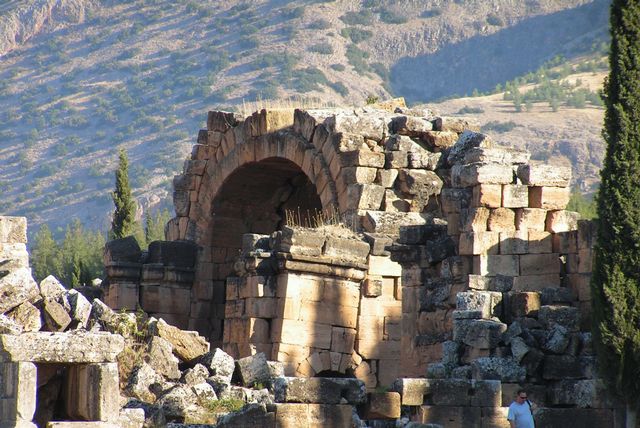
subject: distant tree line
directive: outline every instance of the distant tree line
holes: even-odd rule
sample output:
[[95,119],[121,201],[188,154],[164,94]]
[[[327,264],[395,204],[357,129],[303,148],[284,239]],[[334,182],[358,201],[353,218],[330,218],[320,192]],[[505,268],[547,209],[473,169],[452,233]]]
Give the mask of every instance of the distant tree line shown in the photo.
[[[56,241],[49,227],[45,223],[35,235],[31,249],[31,264],[36,281],[40,281],[49,275],[53,275],[69,288],[90,284],[93,279],[101,277],[103,272],[103,252],[107,234],[100,231],[87,230],[77,218],[67,226],[63,241]],[[134,236],[142,248],[147,248],[151,242],[164,239],[164,226],[171,217],[167,209],[157,212],[154,216],[146,212],[143,226],[136,218],[136,207],[129,184],[128,167],[128,160],[125,150],[119,150],[119,164],[115,174],[115,189],[112,194],[115,209],[113,215],[111,229],[108,234],[109,239],[116,239],[128,236]]]

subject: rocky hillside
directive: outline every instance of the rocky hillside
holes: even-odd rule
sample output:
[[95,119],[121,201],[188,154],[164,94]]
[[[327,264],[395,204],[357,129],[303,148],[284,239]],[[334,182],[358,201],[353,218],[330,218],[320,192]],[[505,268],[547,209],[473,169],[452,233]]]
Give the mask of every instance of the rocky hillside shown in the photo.
[[[245,102],[305,97],[304,104],[362,104],[367,97],[405,96],[412,103],[432,102],[438,98],[486,90],[531,71],[559,54],[571,60],[594,51],[605,40],[608,0],[569,0],[561,2],[550,0],[434,1],[346,0],[244,1],[184,0],[26,0],[5,2],[0,8],[0,72],[0,186],[3,196],[0,213],[27,216],[34,226],[47,221],[54,229],[75,216],[93,227],[106,227],[118,147],[128,149],[134,188],[142,209],[170,206],[171,177],[178,172],[209,109],[241,109]],[[582,148],[599,139],[598,125],[582,136],[582,119],[571,119],[565,135],[555,136],[555,128],[544,121],[544,131],[525,136],[535,153],[546,141],[565,140],[571,148],[577,139]],[[599,163],[570,148],[568,158],[593,177]],[[480,119],[487,122],[506,120],[492,118],[493,107],[488,105]],[[566,109],[560,108],[552,117],[562,117]]]

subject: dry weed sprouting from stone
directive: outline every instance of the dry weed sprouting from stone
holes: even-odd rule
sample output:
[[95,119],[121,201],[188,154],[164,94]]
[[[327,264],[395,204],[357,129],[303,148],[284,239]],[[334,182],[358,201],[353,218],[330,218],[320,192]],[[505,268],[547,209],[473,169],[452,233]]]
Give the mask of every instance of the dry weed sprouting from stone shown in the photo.
[[261,99],[259,96],[255,101],[247,102],[243,101],[242,105],[238,106],[238,113],[245,117],[249,116],[254,112],[264,109],[293,109],[295,108],[304,109],[332,108],[336,107],[336,103],[328,102],[317,97],[290,96],[292,97],[277,99]]
[[319,229],[320,228],[333,228],[338,227],[347,229],[355,232],[356,223],[354,218],[340,214],[336,207],[326,210],[301,210],[299,206],[296,210],[285,210],[285,225],[292,227],[299,227]]

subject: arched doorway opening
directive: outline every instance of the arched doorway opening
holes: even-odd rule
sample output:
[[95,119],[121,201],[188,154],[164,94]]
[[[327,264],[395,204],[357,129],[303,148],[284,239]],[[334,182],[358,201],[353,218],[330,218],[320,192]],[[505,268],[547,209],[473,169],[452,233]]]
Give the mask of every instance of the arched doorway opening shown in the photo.
[[297,223],[306,224],[311,216],[323,209],[316,187],[304,173],[298,165],[286,159],[273,157],[243,165],[230,174],[215,197],[212,204],[210,228],[211,236],[211,252],[213,264],[211,272],[213,283],[212,333],[211,337],[212,347],[222,340],[222,325],[224,317],[225,287],[226,278],[233,273],[235,262],[242,248],[242,236],[247,233],[268,234],[280,229],[287,222],[287,212],[291,213]]

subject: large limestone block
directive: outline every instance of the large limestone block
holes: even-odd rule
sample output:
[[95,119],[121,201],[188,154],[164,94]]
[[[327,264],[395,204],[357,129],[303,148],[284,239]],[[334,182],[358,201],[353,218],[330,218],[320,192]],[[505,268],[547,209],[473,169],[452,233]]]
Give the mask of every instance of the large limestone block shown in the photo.
[[24,420],[22,421],[30,421],[33,419],[36,407],[37,373],[35,364],[28,362],[6,362],[0,364],[0,427],[4,422]]
[[509,208],[527,208],[529,203],[528,192],[528,186],[516,184],[514,185],[508,184],[502,185],[502,206]]
[[118,367],[117,363],[104,363],[102,364],[86,364],[70,366],[66,386],[66,411],[74,420],[105,421],[114,421],[118,419],[120,409],[119,400],[119,390]]
[[488,219],[487,226],[490,231],[505,232],[512,231],[516,231],[515,218],[515,213],[512,209],[506,208],[496,208],[490,210],[490,214]]
[[474,163],[472,164],[458,164],[453,166],[451,170],[451,179],[453,187],[470,187],[482,184],[511,184],[513,181],[513,170],[511,166],[489,163]]
[[481,409],[478,407],[456,406],[421,406],[419,411],[420,419],[423,424],[429,424],[426,426],[440,426],[450,428],[481,428]]
[[389,119],[387,113],[379,114],[363,114],[357,111],[352,112],[342,111],[338,111],[326,118],[324,123],[332,133],[340,133],[355,134],[377,141],[381,141],[388,132],[388,125]]
[[70,316],[63,305],[52,299],[48,299],[44,301],[43,310],[43,315],[48,331],[59,332],[64,331],[72,321]]
[[453,213],[459,213],[464,209],[468,209],[471,205],[472,197],[472,190],[469,188],[464,188],[460,189],[454,188],[444,187],[440,194],[440,203],[442,211],[446,214]]
[[519,255],[479,255],[474,257],[474,267],[473,272],[478,275],[489,276],[503,275],[506,276],[519,276]]
[[0,216],[0,243],[20,243],[27,244],[27,221],[26,217],[22,217]]
[[529,186],[544,186],[565,187],[569,186],[571,178],[571,168],[563,166],[536,162],[532,162],[532,163],[519,166],[517,170],[518,178],[525,184]]
[[472,375],[473,379],[480,380],[499,380],[503,382],[523,382],[526,377],[526,369],[518,364],[518,363],[513,357],[480,357],[471,362]]
[[423,200],[425,206],[430,196],[439,194],[443,186],[443,182],[435,172],[431,171],[427,171],[420,169],[401,169],[398,178],[399,189],[403,192]]
[[499,254],[500,232],[484,231],[482,232],[464,232],[460,234],[459,241],[459,255]]
[[204,354],[209,351],[209,344],[204,337],[200,336],[197,332],[181,330],[168,324],[164,320],[160,319],[150,325],[150,329],[154,334],[159,336],[168,341],[173,347],[173,352],[183,361],[188,362]]
[[566,208],[570,198],[570,188],[566,187],[529,187],[529,206],[532,208],[536,208],[550,210],[562,210]]
[[555,324],[559,324],[571,331],[578,331],[580,326],[580,311],[578,308],[570,306],[563,306],[545,305],[540,307],[538,315],[539,320],[544,326],[548,328]]
[[147,346],[147,354],[146,361],[154,371],[169,379],[175,380],[180,378],[181,374],[178,367],[179,361],[172,353],[172,344],[160,337],[155,336],[152,337]]
[[207,118],[207,127],[208,131],[224,132],[233,127],[237,126],[239,121],[239,116],[234,113],[230,112],[218,111],[209,111]]
[[90,332],[78,330],[70,332],[60,333],[40,332],[24,333],[18,336],[0,335],[0,361],[30,361],[38,363],[91,363],[114,362],[117,356],[124,349],[124,340],[121,336],[103,332]]
[[575,212],[561,210],[557,211],[548,211],[544,229],[549,232],[558,233],[578,230],[578,222],[580,219],[580,214]]
[[491,211],[485,207],[477,207],[475,208],[463,209],[460,213],[460,230],[466,232],[482,232],[487,231],[487,224],[489,217]]
[[277,428],[321,427],[347,427],[351,426],[353,417],[353,408],[351,405],[339,404],[328,405],[320,404],[279,403],[275,405],[276,411],[275,419]]
[[554,253],[548,254],[524,254],[520,255],[520,275],[536,275],[559,274],[561,267],[560,254]]
[[203,355],[198,361],[206,367],[212,375],[224,378],[229,383],[230,383],[235,367],[235,362],[233,358],[221,349],[217,348],[213,351],[211,351]]
[[[471,131],[464,131],[450,150],[447,159],[448,164],[451,165],[464,162],[464,158],[467,152],[477,147],[486,148],[491,147],[493,143],[487,135]],[[435,130],[439,130],[437,126]]]
[[223,416],[219,419],[216,428],[245,428],[253,427],[276,428],[275,417],[275,413],[267,411],[265,404],[257,404],[253,403],[247,405],[237,412],[233,412]]
[[4,243],[0,242],[0,259],[3,263],[2,266],[3,270],[11,270],[19,268],[29,268],[29,254],[25,243]]
[[6,314],[8,318],[12,319],[16,323],[26,332],[32,332],[39,331],[42,327],[42,320],[40,311],[34,305],[27,301],[23,303]]
[[515,210],[516,214],[515,222],[516,222],[516,230],[540,231],[544,231],[547,213],[547,210],[538,208],[522,208]]
[[326,239],[325,245],[323,249],[323,254],[327,257],[358,263],[365,263],[369,254],[370,248],[369,244],[358,239],[352,238],[345,238],[329,235]]
[[104,255],[103,259],[106,265],[112,262],[124,262],[139,263],[142,255],[140,247],[134,237],[130,236],[125,238],[108,241],[105,245]]
[[405,406],[418,406],[424,404],[425,396],[430,393],[431,380],[422,378],[398,378],[392,385],[391,389],[401,394],[401,404]]
[[477,208],[481,206],[491,208],[497,208],[501,206],[502,200],[502,185],[498,184],[481,184],[473,187],[473,193],[472,206]]
[[264,353],[258,353],[258,354],[237,360],[236,364],[244,386],[250,387],[256,384],[267,384],[271,378],[271,371]]
[[39,297],[39,290],[38,286],[32,277],[30,269],[26,268],[20,268],[11,271],[6,275],[0,278],[0,313],[4,313],[27,301],[33,301]]
[[525,230],[516,230],[514,231],[500,232],[499,236],[500,242],[499,249],[500,247],[500,254],[525,254],[529,252],[529,233]]
[[3,314],[0,314],[0,334],[6,334],[17,335],[23,332],[23,327],[11,318],[10,318]]
[[593,409],[571,408],[539,408],[534,413],[534,417],[536,422],[536,426],[547,427],[587,427],[612,428],[617,425],[614,424],[614,410],[608,409]]
[[55,299],[67,293],[67,289],[60,283],[60,281],[52,275],[49,275],[40,282],[40,292],[43,298],[48,299]]
[[458,310],[469,311],[480,311],[482,315],[482,318],[488,319],[494,316],[499,317],[502,311],[502,293],[489,291],[471,291],[469,292],[458,292],[456,296],[456,307]]
[[368,400],[364,412],[364,419],[398,419],[401,414],[401,403],[400,394],[396,392],[376,392],[368,394]]
[[478,319],[463,319],[454,321],[453,341],[463,343],[469,346],[480,349],[492,349],[496,347],[500,341],[503,333],[507,331],[507,325],[498,321]]
[[508,312],[512,318],[529,317],[533,317],[537,316],[540,306],[540,294],[536,292],[521,292],[513,291],[508,293],[508,303],[509,301]]
[[309,378],[287,377],[281,377],[274,380],[274,387],[275,401],[281,403],[285,402],[302,403],[331,404],[339,404],[343,398],[350,404],[363,404],[366,400],[366,394],[365,385],[363,381],[357,379],[347,378]]
[[80,328],[85,328],[88,324],[91,313],[92,306],[86,297],[76,290],[72,289],[67,292],[66,297],[71,307],[70,316],[71,314],[73,326]]
[[507,165],[518,164],[523,164],[529,161],[530,153],[525,151],[507,147],[476,147],[468,150],[465,154],[463,162],[466,164],[479,162],[486,163],[495,163]]

